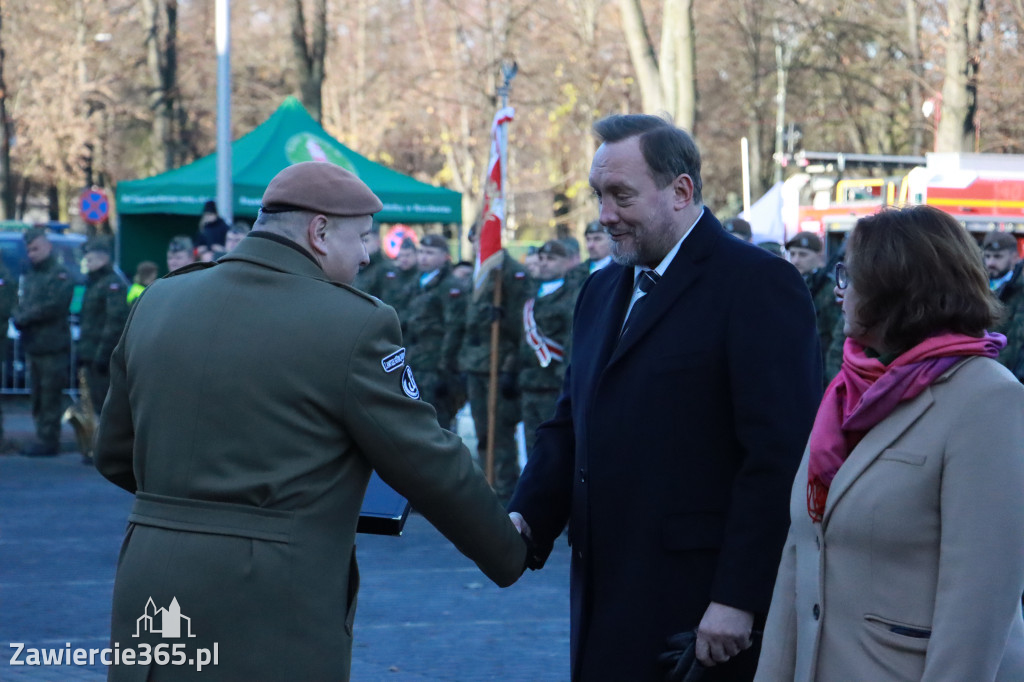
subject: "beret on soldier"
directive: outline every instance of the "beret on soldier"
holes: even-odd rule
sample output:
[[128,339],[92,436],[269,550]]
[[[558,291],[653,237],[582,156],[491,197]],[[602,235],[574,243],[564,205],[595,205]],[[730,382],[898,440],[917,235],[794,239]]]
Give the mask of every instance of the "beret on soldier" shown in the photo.
[[723,227],[726,231],[749,240],[752,236],[752,228],[749,222],[740,218],[736,217],[727,220],[723,223]]
[[823,246],[822,241],[818,235],[812,232],[803,231],[798,233],[791,239],[784,244],[787,250],[793,248],[803,248],[818,253],[822,252]]
[[276,213],[290,211],[307,211],[329,215],[346,217],[371,215],[383,209],[382,203],[366,184],[354,174],[332,163],[308,161],[286,167],[272,179],[263,196],[261,210],[266,213]]
[[559,240],[549,240],[538,249],[537,253],[552,256],[565,258],[569,255],[568,250],[563,242]]
[[1017,251],[1017,240],[1012,234],[1004,232],[997,232],[993,231],[986,234],[983,240],[982,249],[990,251],[1012,250]]
[[595,233],[605,232],[605,228],[599,221],[595,220],[587,224],[587,225],[584,231],[584,235]]
[[447,251],[448,249],[448,242],[441,234],[426,234],[420,241],[420,247],[428,247],[441,249]]

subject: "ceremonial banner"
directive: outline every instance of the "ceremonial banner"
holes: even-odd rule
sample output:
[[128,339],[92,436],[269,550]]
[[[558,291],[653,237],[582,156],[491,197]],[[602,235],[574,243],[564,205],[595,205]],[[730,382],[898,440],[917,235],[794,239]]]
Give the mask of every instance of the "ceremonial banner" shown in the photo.
[[506,125],[514,118],[514,109],[506,106],[497,112],[492,123],[490,154],[484,194],[483,220],[480,229],[474,276],[474,287],[478,288],[485,280],[490,271],[501,263],[502,235],[505,223],[505,202],[503,176],[505,149],[504,140]]

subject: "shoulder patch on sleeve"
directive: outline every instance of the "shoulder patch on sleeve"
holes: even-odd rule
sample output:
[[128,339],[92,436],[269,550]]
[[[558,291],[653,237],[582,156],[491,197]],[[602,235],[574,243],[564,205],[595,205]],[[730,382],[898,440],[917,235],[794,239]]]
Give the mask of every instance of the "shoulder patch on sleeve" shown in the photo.
[[381,363],[383,369],[386,373],[390,373],[401,368],[405,362],[406,350],[404,347],[382,358]]
[[516,271],[514,274],[515,279],[520,280],[525,279],[526,275],[526,273],[522,271]]
[[461,296],[462,292],[461,289],[457,288],[453,288],[449,289],[449,296],[453,298],[457,298],[457,297]]
[[415,382],[411,367],[406,366],[402,379],[402,388],[406,395],[414,400],[418,400],[420,397],[420,392]]

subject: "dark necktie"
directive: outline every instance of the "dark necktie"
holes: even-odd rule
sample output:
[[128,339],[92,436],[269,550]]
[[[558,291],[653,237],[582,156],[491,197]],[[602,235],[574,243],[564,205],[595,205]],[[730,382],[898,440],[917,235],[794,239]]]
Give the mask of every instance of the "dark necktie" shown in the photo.
[[655,270],[643,270],[639,277],[637,285],[643,296],[639,297],[633,304],[632,308],[629,312],[623,326],[620,337],[624,336],[630,325],[636,318],[638,311],[647,300],[651,291],[659,281],[661,277]]

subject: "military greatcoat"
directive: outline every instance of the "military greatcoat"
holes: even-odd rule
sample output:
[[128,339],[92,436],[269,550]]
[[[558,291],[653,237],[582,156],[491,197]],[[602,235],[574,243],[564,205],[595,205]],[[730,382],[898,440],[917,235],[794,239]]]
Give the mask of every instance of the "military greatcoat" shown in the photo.
[[[96,464],[104,476],[137,496],[118,565],[113,598],[112,641],[135,648],[144,638],[133,638],[150,597],[157,610],[175,602],[196,637],[182,640],[188,648],[218,645],[219,661],[211,680],[348,680],[359,577],[353,545],[359,510],[372,469],[400,493],[494,581],[505,586],[521,575],[526,547],[456,435],[440,429],[428,404],[417,399],[413,372],[405,362],[395,311],[352,287],[329,282],[312,258],[290,243],[252,234],[217,264],[202,264],[153,283],[133,308],[111,363],[111,386],[99,428]],[[112,680],[191,679],[187,667],[111,667]]]

